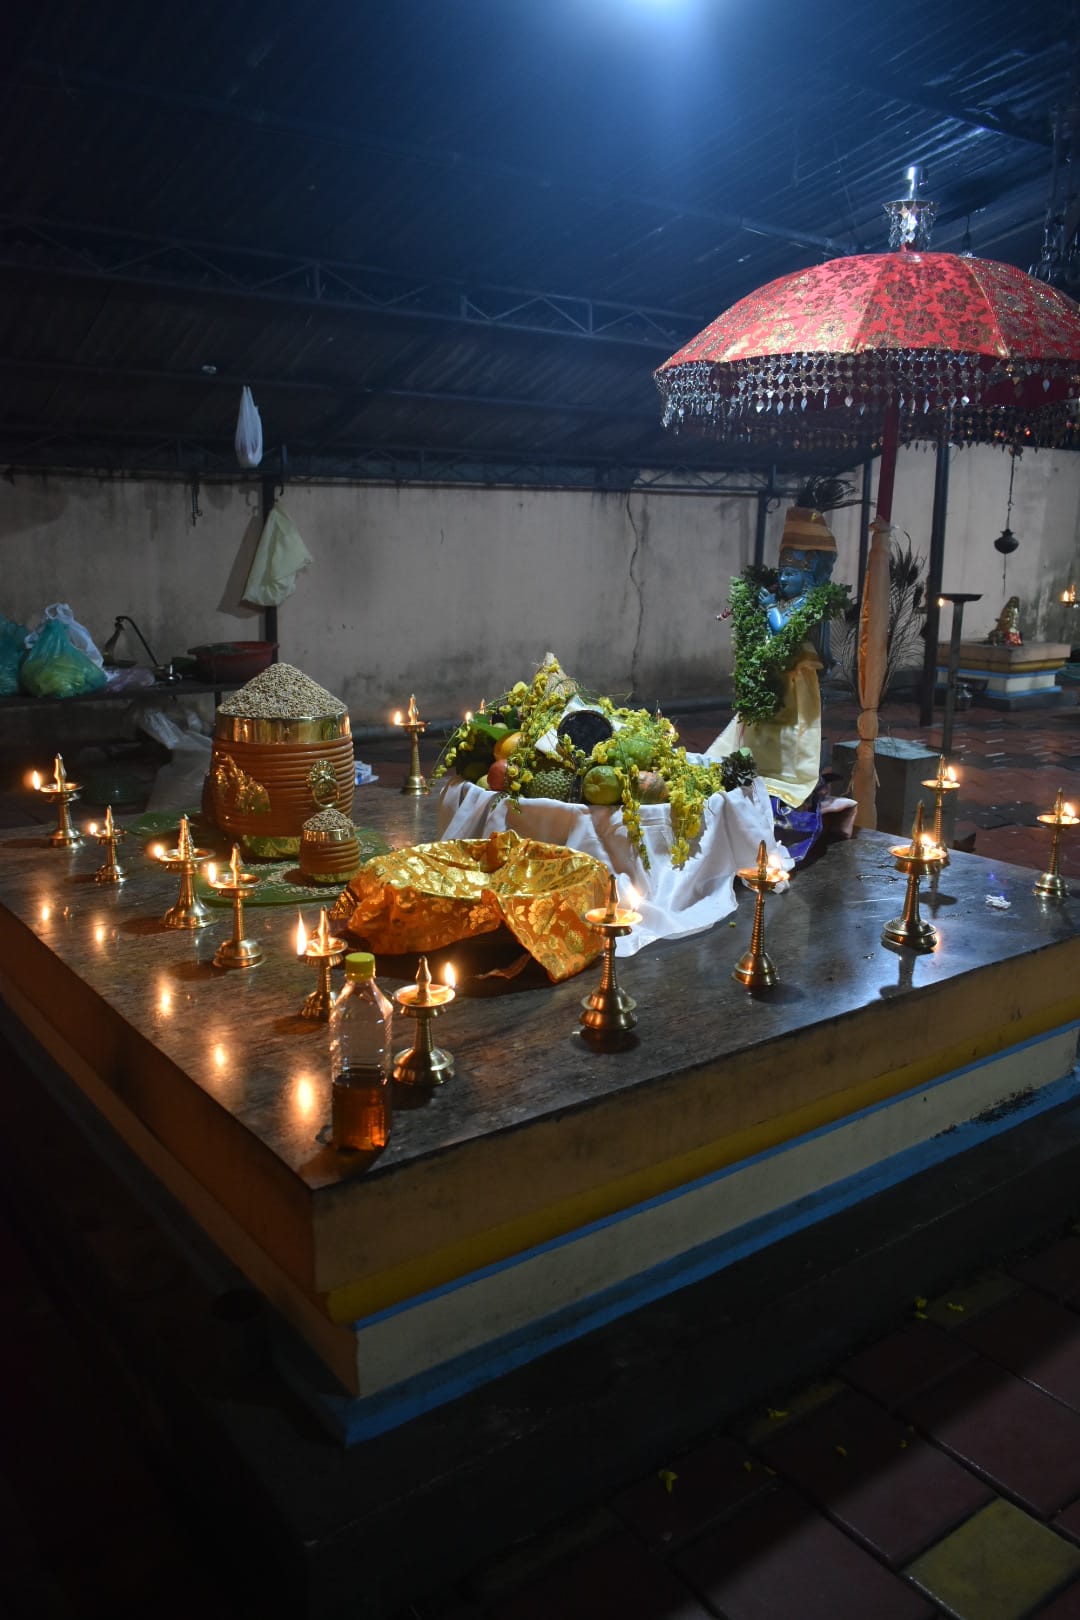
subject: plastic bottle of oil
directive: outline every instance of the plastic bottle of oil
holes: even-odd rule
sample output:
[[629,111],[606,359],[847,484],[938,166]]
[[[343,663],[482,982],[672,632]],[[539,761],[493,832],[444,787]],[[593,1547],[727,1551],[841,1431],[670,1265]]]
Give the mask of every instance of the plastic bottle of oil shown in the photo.
[[338,1150],[377,1152],[386,1147],[392,1125],[392,1038],[393,1006],[376,984],[374,955],[357,951],[345,957],[346,984],[332,1009],[329,1026],[330,1053],[332,1072],[332,1140]]

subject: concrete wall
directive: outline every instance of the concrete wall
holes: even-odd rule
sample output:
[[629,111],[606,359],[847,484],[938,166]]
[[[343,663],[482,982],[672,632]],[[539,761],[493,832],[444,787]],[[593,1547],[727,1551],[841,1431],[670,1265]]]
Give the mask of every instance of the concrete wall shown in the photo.
[[[1022,633],[1025,639],[1080,642],[1080,613],[1060,606],[1061,593],[1073,582],[1080,586],[1080,455],[1071,452],[1027,451],[1016,461],[1011,528],[1021,544],[1006,560],[992,545],[1005,526],[1011,458],[1000,450],[979,446],[951,449],[949,497],[943,589],[981,593],[983,600],[966,605],[964,619],[964,638],[981,639],[995,625],[1002,606],[1013,594],[1020,597]],[[935,469],[933,452],[911,447],[899,452],[893,508],[893,524],[910,536],[915,553],[928,557]],[[834,578],[854,582],[858,549],[858,508],[838,512],[832,522],[840,553]],[[944,608],[941,618],[942,638],[949,637],[951,608]]]
[[[414,690],[428,716],[452,715],[528,673],[549,647],[584,682],[616,694],[634,689],[641,699],[713,693],[730,667],[730,630],[714,617],[725,606],[728,580],[751,556],[756,508],[752,500],[729,497],[296,484],[283,499],[315,559],[279,612],[280,655],[346,698],[356,721],[383,719]],[[259,532],[258,489],[249,483],[202,485],[199,522],[192,524],[190,488],[182,483],[21,474],[0,484],[0,545],[5,566],[0,612],[32,623],[47,602],[66,599],[100,644],[121,611],[134,617],[161,659],[201,641],[259,638],[261,617],[239,600]],[[1059,592],[1079,575],[1080,456],[1029,452],[1017,466],[1012,526],[1022,541],[1001,587],[1001,559],[990,544],[1004,524],[1009,463],[998,451],[954,451],[945,587],[981,590],[985,597],[965,621],[979,634],[994,622],[1006,594],[1020,594],[1026,636],[1064,635]],[[925,553],[929,532],[934,458],[907,450],[898,470],[894,518]],[[858,534],[857,508],[836,515],[840,580],[853,581]],[[784,515],[770,514],[766,555],[773,561]]]

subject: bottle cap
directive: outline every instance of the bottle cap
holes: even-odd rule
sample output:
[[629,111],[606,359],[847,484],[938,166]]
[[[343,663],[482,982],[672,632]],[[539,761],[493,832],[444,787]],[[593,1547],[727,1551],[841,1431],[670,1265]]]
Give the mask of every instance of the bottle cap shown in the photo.
[[373,954],[368,952],[351,952],[345,958],[344,966],[346,979],[356,979],[362,980],[375,978],[375,958]]

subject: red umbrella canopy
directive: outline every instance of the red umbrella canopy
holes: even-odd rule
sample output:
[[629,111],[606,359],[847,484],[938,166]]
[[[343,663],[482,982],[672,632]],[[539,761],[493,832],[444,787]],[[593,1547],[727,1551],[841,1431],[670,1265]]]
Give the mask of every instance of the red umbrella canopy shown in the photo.
[[1080,394],[1080,305],[1011,265],[964,256],[907,250],[837,259],[779,278],[737,302],[670,358],[654,375],[664,403],[664,424],[678,426],[689,419],[731,438],[871,442],[880,432],[887,405],[898,407],[900,436],[908,441],[933,435],[943,412],[952,411],[951,437],[963,440],[1017,439],[1028,443],[1059,443],[1070,429],[1070,414],[1063,404]]

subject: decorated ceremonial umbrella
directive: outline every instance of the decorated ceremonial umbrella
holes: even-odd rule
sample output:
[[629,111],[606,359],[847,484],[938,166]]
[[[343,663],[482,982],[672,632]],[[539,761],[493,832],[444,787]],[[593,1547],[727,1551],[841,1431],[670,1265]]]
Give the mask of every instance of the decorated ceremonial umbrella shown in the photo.
[[[780,278],[735,303],[655,372],[667,427],[698,426],[730,443],[845,452],[880,450],[882,457],[860,632],[859,678],[861,710],[854,788],[860,826],[876,826],[874,745],[887,635],[889,534],[897,445],[944,435],[954,443],[997,442],[1015,447],[1061,443],[1072,431],[1069,403],[1080,391],[1080,308],[1067,297],[1013,266],[963,255],[918,251],[904,245],[900,251],[839,258]],[[889,205],[900,239],[920,240],[919,212],[935,205],[909,202]]]

